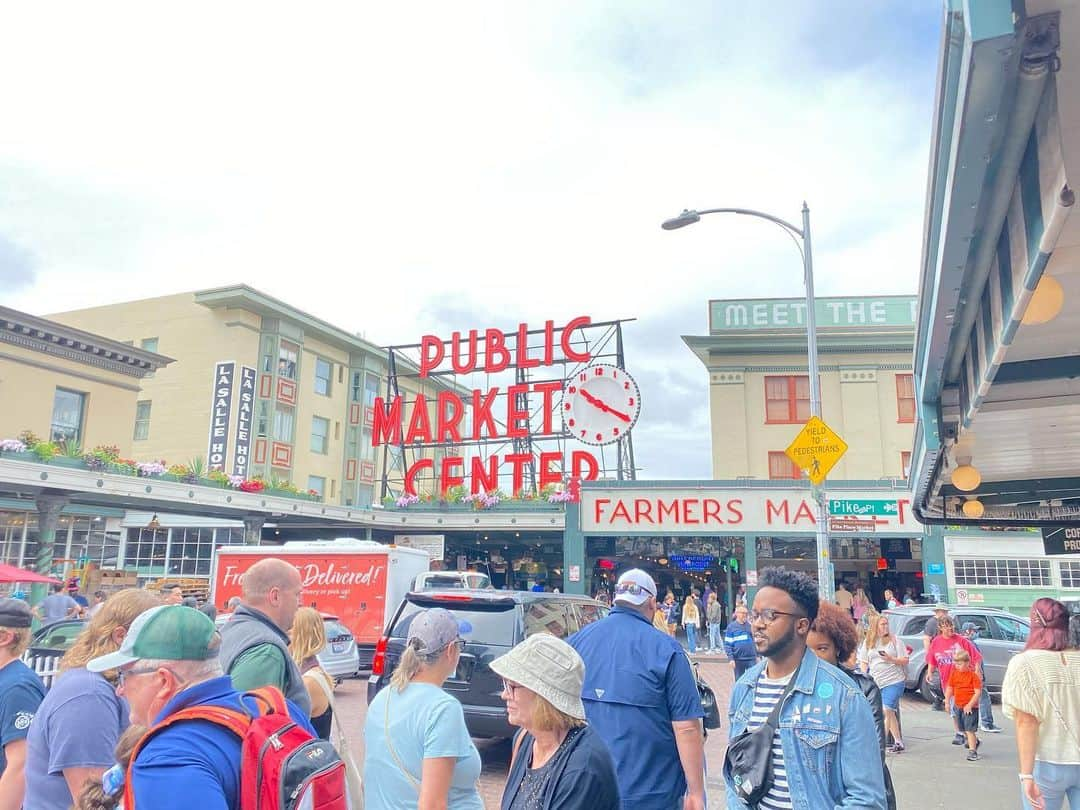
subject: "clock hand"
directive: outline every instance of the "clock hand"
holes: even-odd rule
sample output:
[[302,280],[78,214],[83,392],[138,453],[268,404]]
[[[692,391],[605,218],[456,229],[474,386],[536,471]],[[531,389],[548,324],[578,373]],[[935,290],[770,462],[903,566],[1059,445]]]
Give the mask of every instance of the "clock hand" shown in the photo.
[[602,411],[609,413],[617,417],[626,423],[630,423],[632,420],[630,416],[612,408],[598,398],[591,395],[582,388],[581,393],[585,400]]

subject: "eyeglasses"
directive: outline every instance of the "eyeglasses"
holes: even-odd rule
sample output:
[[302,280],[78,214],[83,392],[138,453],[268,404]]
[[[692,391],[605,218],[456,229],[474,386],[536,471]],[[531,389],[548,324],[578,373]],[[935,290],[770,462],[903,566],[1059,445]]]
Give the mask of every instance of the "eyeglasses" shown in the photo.
[[507,693],[514,697],[516,692],[516,689],[520,687],[520,684],[513,683],[504,679],[502,682],[503,686],[503,690]]
[[616,594],[628,593],[635,596],[639,595],[643,593],[651,596],[655,596],[655,593],[654,593],[643,586],[633,582],[629,582],[625,583],[617,584],[615,591]]
[[803,614],[794,613],[782,611],[770,608],[765,608],[760,611],[755,610],[748,612],[748,618],[751,623],[755,623],[759,620],[763,620],[765,624],[773,624],[778,616],[789,616],[797,618],[806,618]]
[[460,638],[451,643],[456,644],[459,652],[464,652],[467,643],[466,640]]
[[124,686],[126,679],[132,676],[156,672],[159,668],[152,668],[134,669],[127,670],[121,669],[118,674],[118,686]]

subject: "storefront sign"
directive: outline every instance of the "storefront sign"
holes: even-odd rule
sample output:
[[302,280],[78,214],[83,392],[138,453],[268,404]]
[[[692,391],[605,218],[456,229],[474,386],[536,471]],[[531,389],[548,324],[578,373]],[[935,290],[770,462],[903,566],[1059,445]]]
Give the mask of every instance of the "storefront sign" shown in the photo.
[[880,541],[880,555],[891,560],[906,559],[912,559],[912,554],[910,540],[906,538],[882,538]]
[[669,561],[676,567],[685,571],[705,571],[711,569],[715,559],[712,555],[700,555],[672,554]]
[[213,392],[207,458],[208,471],[224,471],[226,463],[234,381],[235,362],[216,362],[214,374]]
[[[637,532],[704,533],[742,532],[768,534],[788,532],[813,533],[815,526],[815,507],[809,492],[805,490],[691,489],[615,489],[591,490],[584,488],[581,497],[580,521],[582,533],[629,534]],[[893,514],[856,519],[874,524],[875,533],[911,535],[921,533],[921,527],[911,515],[909,495],[893,499],[897,511]],[[856,500],[880,498],[880,494],[862,492],[848,496]]]
[[[816,323],[817,327],[857,327],[871,325],[910,326],[915,324],[917,313],[917,298],[912,296],[817,298],[815,302]],[[747,299],[710,301],[710,330],[714,333],[735,330],[798,328],[806,326],[806,303],[804,299]]]
[[436,535],[394,535],[394,545],[421,550],[427,552],[430,560],[442,560],[445,555],[445,535]]
[[[574,419],[568,418],[564,429],[562,410],[574,407],[562,397],[575,393],[575,386],[608,377],[613,367],[600,364],[578,370],[570,380],[544,381],[473,390],[467,397],[454,390],[440,390],[431,401],[421,393],[408,400],[399,394],[391,399],[375,397],[371,446],[488,443],[506,445],[523,438],[556,438],[573,428],[575,437],[593,444],[609,443],[629,434],[633,422],[622,410],[641,407],[635,392],[628,402],[589,394],[586,399],[597,412],[627,419],[627,424],[618,422],[612,434],[578,436]],[[564,363],[587,365],[593,359],[580,332],[591,325],[591,318],[582,315],[558,327],[550,320],[530,338],[529,324],[521,323],[516,331],[506,333],[493,328],[452,333],[448,340],[434,335],[423,335],[420,345],[419,378],[472,373],[498,374],[507,370],[552,367]],[[538,488],[562,483],[565,475],[585,481],[597,480],[601,465],[590,451],[575,449],[565,459],[562,452],[517,453],[471,457],[449,454],[441,458],[438,472],[432,458],[420,458],[407,469],[403,488],[407,493],[416,494],[416,478],[426,471],[437,478],[441,491],[467,483],[472,494],[499,489],[500,465],[509,465],[513,493],[522,489],[526,468],[536,463]],[[621,378],[616,392],[625,395]],[[604,390],[616,391],[613,379]],[[541,406],[524,406],[526,399]],[[540,417],[534,430],[533,413]]]
[[233,474],[237,476],[248,477],[253,414],[255,399],[256,369],[248,366],[241,366],[241,370],[235,439],[235,447],[233,467]]
[[569,565],[569,581],[573,582],[577,582],[581,581],[581,569],[580,565]]
[[745,584],[749,587],[756,587],[758,584],[758,573],[757,569],[749,569],[746,571]]
[[945,563],[930,563],[928,566],[928,574],[933,575],[945,575]]
[[1046,555],[1080,554],[1080,526],[1060,526],[1052,528],[1043,528],[1042,532],[1044,551]]

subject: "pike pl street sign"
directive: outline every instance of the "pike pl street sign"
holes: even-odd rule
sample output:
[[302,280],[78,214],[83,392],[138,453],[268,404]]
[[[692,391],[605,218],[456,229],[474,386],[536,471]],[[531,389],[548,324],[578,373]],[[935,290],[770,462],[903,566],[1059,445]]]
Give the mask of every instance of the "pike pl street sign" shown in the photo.
[[812,483],[816,485],[823,483],[828,473],[849,447],[846,442],[818,417],[812,416],[784,453],[801,469],[805,471]]
[[896,500],[855,500],[832,498],[828,500],[829,514],[833,516],[898,516],[898,505]]

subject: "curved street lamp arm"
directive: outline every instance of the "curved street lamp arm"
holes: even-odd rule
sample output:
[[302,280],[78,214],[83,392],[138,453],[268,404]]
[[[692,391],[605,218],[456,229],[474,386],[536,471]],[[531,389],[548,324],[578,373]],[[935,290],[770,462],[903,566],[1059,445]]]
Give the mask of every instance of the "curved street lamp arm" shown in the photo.
[[714,208],[712,209],[700,209],[696,213],[700,214],[723,213],[732,213],[757,217],[768,220],[803,238],[804,236],[803,230],[784,220],[764,212],[751,209],[739,208]]

